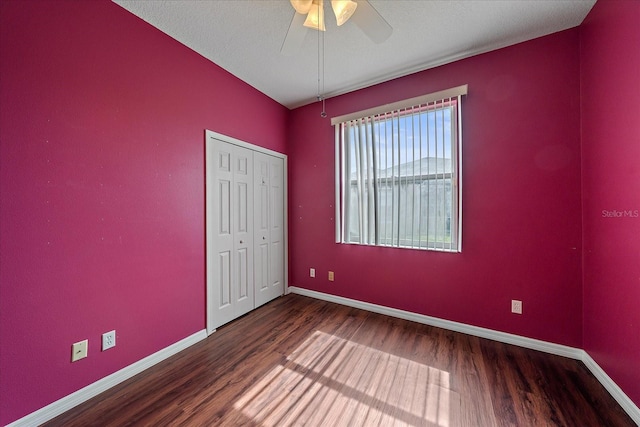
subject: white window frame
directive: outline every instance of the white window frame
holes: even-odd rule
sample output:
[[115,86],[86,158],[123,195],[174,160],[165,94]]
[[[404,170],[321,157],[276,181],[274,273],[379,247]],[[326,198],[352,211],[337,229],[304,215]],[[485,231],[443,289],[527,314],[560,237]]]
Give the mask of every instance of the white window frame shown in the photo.
[[[349,114],[332,118],[331,123],[335,128],[335,229],[335,239],[336,243],[359,244],[452,252],[462,252],[462,118],[461,97],[467,94],[468,85],[463,85],[449,89]],[[434,241],[422,247],[418,236],[418,245],[414,244],[413,238],[410,244],[402,244],[398,235],[398,242],[388,244],[382,243],[377,230],[375,242],[371,243],[350,242],[345,233],[345,194],[349,187],[345,181],[346,169],[344,162],[345,154],[343,145],[344,129],[348,122],[355,120],[374,120],[379,116],[402,115],[403,111],[418,106],[426,106],[427,109],[435,107],[436,110],[445,108],[447,102],[454,102],[456,106],[456,128],[452,130],[452,140],[455,133],[452,149],[455,154],[455,164],[449,178],[451,183],[452,203],[455,207],[455,213],[456,224],[452,225],[456,229],[451,234],[453,241],[448,243]],[[417,179],[431,179],[421,174]],[[444,180],[446,174],[442,173],[440,177]]]

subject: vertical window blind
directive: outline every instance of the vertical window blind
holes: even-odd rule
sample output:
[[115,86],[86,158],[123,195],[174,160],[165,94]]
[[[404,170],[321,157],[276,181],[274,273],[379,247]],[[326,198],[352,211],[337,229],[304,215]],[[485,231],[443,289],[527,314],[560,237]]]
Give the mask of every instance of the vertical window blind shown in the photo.
[[332,119],[336,132],[336,242],[457,252],[461,251],[461,220],[462,206],[461,193],[462,135],[461,97],[467,93],[467,85]]

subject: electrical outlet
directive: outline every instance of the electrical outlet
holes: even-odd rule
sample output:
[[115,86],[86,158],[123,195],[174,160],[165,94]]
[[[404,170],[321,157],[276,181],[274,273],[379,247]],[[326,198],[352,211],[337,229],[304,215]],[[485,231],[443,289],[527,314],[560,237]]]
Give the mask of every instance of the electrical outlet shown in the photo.
[[511,303],[511,312],[517,314],[522,314],[523,305],[521,300],[512,300]]
[[333,271],[329,271],[328,274],[328,280],[330,281],[334,281],[334,273]]
[[74,362],[83,358],[86,358],[88,354],[88,340],[84,340],[79,342],[72,344],[72,356],[71,361]]
[[110,348],[115,347],[116,343],[116,334],[115,330],[102,334],[102,351],[104,351]]
[[310,276],[311,278],[315,278],[315,268],[310,268]]

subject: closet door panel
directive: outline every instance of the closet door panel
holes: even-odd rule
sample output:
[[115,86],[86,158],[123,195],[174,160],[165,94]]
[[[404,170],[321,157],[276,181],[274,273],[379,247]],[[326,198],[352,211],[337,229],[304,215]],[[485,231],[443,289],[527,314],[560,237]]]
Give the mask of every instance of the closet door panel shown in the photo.
[[235,309],[233,303],[233,258],[234,250],[232,217],[233,195],[233,177],[232,162],[233,152],[232,147],[215,143],[210,154],[209,164],[213,166],[212,177],[208,183],[213,189],[213,207],[209,210],[207,219],[213,232],[208,236],[213,239],[213,244],[208,246],[209,250],[207,256],[212,260],[208,264],[213,271],[209,272],[214,283],[215,290],[211,296],[212,300],[211,305],[213,311],[216,327],[233,319],[235,315]]
[[254,306],[253,255],[253,171],[253,151],[242,147],[233,146],[234,161],[232,162],[234,166],[233,175],[234,185],[232,214],[234,219],[232,228],[234,245],[234,274],[232,279],[234,288],[232,292],[235,318],[240,316],[252,310]]
[[231,252],[220,252],[218,255],[218,266],[219,276],[218,280],[219,286],[219,303],[218,308],[223,309],[231,305],[231,296],[232,292],[231,277]]
[[268,243],[259,243],[256,250],[255,265],[255,283],[256,291],[257,295],[267,289],[269,284],[268,280],[269,264],[268,266],[269,258],[269,247]]
[[268,219],[269,215],[268,209],[264,207],[268,206],[268,183],[266,180],[268,172],[268,163],[256,159],[258,168],[260,173],[256,178],[254,188],[256,192],[255,227],[254,234],[256,238],[255,278],[256,296],[268,289],[269,283],[268,278],[269,270],[270,250],[268,237],[269,227]]
[[284,207],[283,200],[283,159],[261,153],[255,153],[255,175],[254,186],[256,207],[254,216],[256,242],[256,263],[255,267],[256,289],[256,307],[284,294],[284,278],[283,211]]
[[253,151],[248,149],[214,139],[208,164],[214,169],[208,173],[208,184],[213,187],[212,204],[208,205],[208,219],[214,232],[208,234],[212,241],[208,246],[208,257],[212,258],[208,265],[212,270],[209,274],[213,282],[210,303],[212,319],[209,323],[209,329],[214,329],[238,317],[254,308],[253,269],[253,200],[252,196],[253,174]]
[[269,273],[269,280],[272,291],[272,295],[280,295],[284,294],[284,192],[284,163],[283,159],[277,158],[271,158],[270,166],[270,199],[269,206],[272,220],[270,224],[270,235],[269,237],[273,255]]

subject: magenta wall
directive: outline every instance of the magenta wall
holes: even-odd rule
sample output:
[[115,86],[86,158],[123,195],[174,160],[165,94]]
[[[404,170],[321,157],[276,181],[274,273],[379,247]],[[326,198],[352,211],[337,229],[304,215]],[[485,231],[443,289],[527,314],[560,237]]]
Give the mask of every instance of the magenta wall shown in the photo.
[[[205,328],[205,297],[204,138],[206,128],[278,151],[285,152],[287,110],[283,107],[113,3],[106,1],[1,1],[0,6],[0,179],[1,210],[0,329],[0,426],[11,422]],[[89,338],[89,358],[70,364],[71,343]],[[117,347],[104,353],[99,351],[101,333],[117,329]]]
[[[585,349],[638,405],[640,401],[639,333],[640,271],[640,219],[623,213],[640,209],[640,130],[636,112],[640,99],[640,54],[631,47],[640,45],[638,2],[600,0],[581,27],[416,74],[326,101],[330,117],[466,83],[470,91],[464,102],[464,234],[462,255],[334,244],[333,132],[328,119],[321,119],[318,104],[287,113],[286,109],[109,1],[2,1],[0,9],[0,425],[11,422],[205,328],[204,133],[205,128],[289,154],[290,285],[319,291]],[[71,342],[90,339],[89,358],[69,363]],[[103,353],[99,351],[100,334],[116,328],[118,347]],[[510,299],[524,300],[523,316],[509,314]],[[623,211],[621,218],[604,217],[602,211]],[[326,281],[328,269],[336,272],[336,282]],[[308,278],[309,267],[317,268],[317,279]],[[581,256],[584,251],[584,288]]]
[[640,407],[640,281],[640,105],[640,2],[599,0],[581,27],[582,162],[583,176],[584,270],[584,349],[626,393]]
[[[458,254],[334,244],[334,134],[329,119],[320,118],[321,107],[316,104],[293,110],[289,127],[289,177],[290,285],[575,347],[582,346],[580,157],[579,111],[579,32],[574,29],[422,72],[328,100],[326,107],[330,117],[469,83],[469,94],[463,102],[463,252]],[[510,299],[523,299],[524,315],[510,313]],[[327,270],[336,271],[336,282],[327,281]],[[309,267],[317,268],[317,278],[309,278]]]

